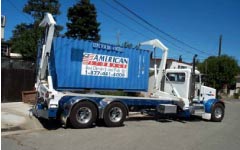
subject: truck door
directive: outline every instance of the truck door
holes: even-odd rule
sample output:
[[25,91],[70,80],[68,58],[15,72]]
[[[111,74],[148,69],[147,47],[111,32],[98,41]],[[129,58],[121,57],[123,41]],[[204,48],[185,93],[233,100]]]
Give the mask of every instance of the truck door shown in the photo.
[[188,76],[187,78],[187,73],[183,72],[167,72],[165,79],[165,82],[164,91],[173,95],[174,95],[173,92],[173,86],[176,89],[181,97],[186,98],[188,97],[188,86],[187,82]]

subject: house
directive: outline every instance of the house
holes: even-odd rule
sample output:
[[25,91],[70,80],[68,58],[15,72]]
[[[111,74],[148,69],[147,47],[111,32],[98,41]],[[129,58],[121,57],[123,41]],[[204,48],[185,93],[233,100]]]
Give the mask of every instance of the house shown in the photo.
[[[167,59],[166,65],[166,69],[184,69],[188,68],[192,69],[192,63],[187,63],[180,60],[171,59]],[[161,61],[161,59],[150,59],[150,69],[153,70],[154,68],[154,64],[155,64],[157,65],[157,69],[158,68]]]
[[240,91],[240,74],[236,76],[235,75],[236,81],[236,85],[235,89],[230,90],[229,93],[230,98],[231,97],[235,95],[239,95],[239,99],[240,97],[240,95],[238,94]]
[[11,44],[7,41],[4,40],[5,36],[4,38],[4,34],[6,23],[6,17],[3,15],[1,15],[1,56],[4,57],[8,57],[12,58],[21,59],[22,57],[22,55],[18,53],[11,53]]
[[4,32],[6,21],[6,17],[3,15],[1,15],[1,40],[5,39],[4,38]]
[[240,90],[240,75],[239,75],[237,76],[236,77],[236,89]]
[[10,56],[10,44],[8,42],[2,41],[1,42],[1,56]]
[[[173,59],[167,59],[166,65],[166,69],[184,69],[188,68],[192,69],[192,63],[181,62],[183,61],[181,59],[177,60]],[[153,89],[155,81],[154,75],[151,75],[149,78],[149,80],[148,93],[141,93],[145,96],[148,96],[148,94],[153,92]],[[154,65],[156,64],[158,69],[161,59],[152,59],[151,57],[150,62],[150,70],[153,71],[154,69]]]

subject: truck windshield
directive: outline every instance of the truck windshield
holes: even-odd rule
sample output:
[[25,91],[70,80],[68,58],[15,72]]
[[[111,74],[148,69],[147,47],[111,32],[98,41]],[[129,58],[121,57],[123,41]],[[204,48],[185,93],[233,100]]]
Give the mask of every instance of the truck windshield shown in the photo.
[[180,82],[185,82],[185,73],[167,73],[167,81]]

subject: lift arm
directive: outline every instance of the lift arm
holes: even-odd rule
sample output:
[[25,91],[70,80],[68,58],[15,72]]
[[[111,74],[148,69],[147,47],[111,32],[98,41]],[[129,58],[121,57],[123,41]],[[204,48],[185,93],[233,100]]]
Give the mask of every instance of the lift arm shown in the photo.
[[156,80],[155,89],[158,90],[160,89],[160,83],[163,76],[163,74],[166,68],[165,69],[167,58],[168,52],[168,48],[160,41],[157,39],[152,39],[154,40],[146,41],[139,44],[142,45],[149,45],[154,47],[152,48],[158,48],[162,49],[163,52],[162,57],[161,64],[160,62],[159,67]]
[[55,27],[56,23],[53,17],[50,13],[46,13],[44,17],[44,18],[39,25],[41,27],[45,27],[46,29],[45,37],[44,39],[44,43],[42,47],[42,54],[40,63],[40,67],[38,73],[38,79],[42,80],[45,79],[46,79],[46,75],[48,60],[48,58],[50,55],[51,48],[54,34]]

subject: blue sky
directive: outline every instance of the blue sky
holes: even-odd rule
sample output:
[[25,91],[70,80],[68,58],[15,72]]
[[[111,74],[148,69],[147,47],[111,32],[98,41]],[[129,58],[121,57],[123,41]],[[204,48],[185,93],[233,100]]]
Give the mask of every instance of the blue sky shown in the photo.
[[[117,34],[119,34],[120,43],[127,41],[135,45],[144,41],[156,38],[160,39],[169,49],[169,58],[178,58],[181,54],[184,61],[191,62],[194,53],[199,55],[198,59],[202,60],[211,55],[217,55],[218,51],[218,42],[220,34],[223,34],[222,53],[235,57],[240,65],[240,0],[137,0],[117,0],[140,16],[161,30],[197,49],[195,50],[181,43],[180,43],[157,31],[142,22],[111,0],[90,0],[95,5],[98,13],[98,20],[101,24],[100,28],[101,42],[116,44],[117,42]],[[17,24],[24,22],[28,23],[33,21],[30,15],[22,13],[22,9],[27,0],[1,0],[1,14],[6,16],[7,19],[5,31],[5,39],[9,39],[12,35],[12,31]],[[67,9],[71,6],[76,3],[77,0],[60,0],[61,6],[61,15],[57,17],[57,24],[64,26],[63,34],[66,30],[65,25],[67,21]],[[132,20],[137,20],[138,24]],[[124,16],[123,14],[127,15],[128,17]]]

